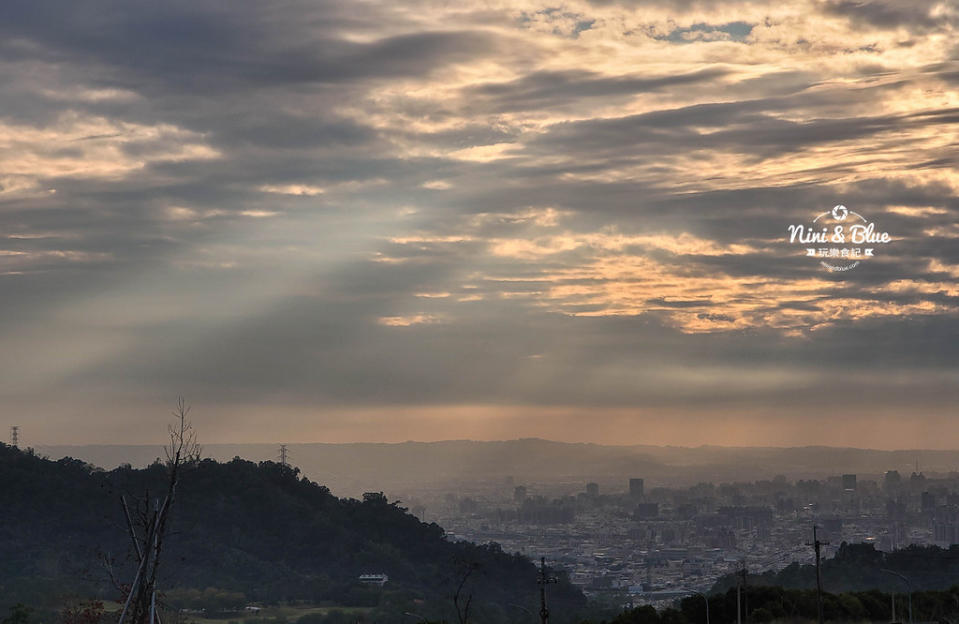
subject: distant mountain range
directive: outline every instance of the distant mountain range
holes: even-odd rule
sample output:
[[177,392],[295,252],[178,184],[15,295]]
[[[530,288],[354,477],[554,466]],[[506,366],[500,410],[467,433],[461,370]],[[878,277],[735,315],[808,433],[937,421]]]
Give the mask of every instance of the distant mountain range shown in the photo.
[[[506,441],[465,441],[329,444],[320,443],[288,444],[290,463],[300,468],[304,474],[329,486],[335,493],[354,496],[368,490],[387,491],[415,487],[448,485],[454,482],[513,477],[517,484],[525,482],[581,483],[589,479],[599,482],[607,492],[626,490],[629,477],[645,477],[647,486],[769,479],[781,474],[791,479],[818,478],[846,473],[878,477],[888,470],[910,473],[917,464],[926,474],[959,470],[959,451],[927,450],[901,450],[893,451],[815,446],[786,448],[701,446],[697,447],[623,446],[554,442],[537,438]],[[84,446],[39,446],[36,451],[54,459],[68,455],[108,469],[126,463],[143,467],[162,455],[161,446],[92,445]],[[204,445],[205,456],[224,461],[238,456],[257,461],[277,460],[279,444]]]

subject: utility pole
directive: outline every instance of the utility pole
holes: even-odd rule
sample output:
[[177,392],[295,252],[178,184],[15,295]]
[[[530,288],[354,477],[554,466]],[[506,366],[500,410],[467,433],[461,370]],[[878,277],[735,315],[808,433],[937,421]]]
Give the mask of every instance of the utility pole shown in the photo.
[[11,426],[11,441],[13,447],[18,447],[19,441],[19,426]]
[[895,576],[904,581],[908,590],[908,615],[910,624],[913,624],[912,595],[913,588],[911,583],[907,577],[897,572],[887,569],[882,569],[879,571]]
[[705,610],[706,618],[706,624],[710,624],[709,604],[709,600],[706,594],[703,593],[696,590],[689,589],[688,592],[694,594],[703,598],[705,602],[706,612]]
[[814,547],[815,551],[816,580],[817,582],[817,601],[818,623],[823,624],[824,620],[823,605],[823,595],[821,569],[821,545],[829,545],[829,542],[821,542],[818,538],[817,531],[817,527],[814,523],[813,529],[814,539],[812,543],[806,543],[806,545],[810,545]]
[[743,601],[744,621],[748,624],[749,620],[748,586],[748,574],[746,562],[744,558],[743,563]]
[[537,581],[540,588],[540,595],[541,603],[540,616],[541,624],[548,624],[549,620],[549,613],[546,600],[546,586],[551,583],[559,583],[556,577],[547,575],[547,569],[545,563],[545,557],[541,557],[541,566]]
[[743,624],[743,610],[742,606],[743,602],[742,597],[743,586],[738,574],[736,576],[736,624]]
[[279,457],[281,465],[288,466],[288,452],[286,444],[281,444],[279,451]]

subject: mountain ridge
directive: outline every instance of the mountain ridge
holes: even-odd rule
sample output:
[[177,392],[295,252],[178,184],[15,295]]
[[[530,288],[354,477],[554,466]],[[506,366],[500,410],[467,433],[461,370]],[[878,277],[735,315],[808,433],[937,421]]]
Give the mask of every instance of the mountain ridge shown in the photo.
[[[785,447],[725,447],[721,446],[671,447],[647,445],[612,446],[589,443],[571,443],[533,438],[497,441],[454,440],[430,442],[410,441],[398,443],[287,443],[290,461],[311,478],[321,480],[336,492],[354,495],[376,488],[402,493],[418,487],[447,485],[462,481],[514,478],[518,482],[567,482],[606,481],[605,489],[626,491],[628,477],[646,478],[647,487],[689,485],[702,481],[748,481],[770,479],[780,474],[792,479],[823,478],[849,472],[879,478],[887,469],[910,473],[919,459],[920,469],[929,472],[953,472],[959,465],[959,450],[886,450],[817,446]],[[108,469],[126,463],[144,467],[162,455],[160,445],[80,445],[72,446],[39,446],[37,450],[52,457],[69,455]],[[209,444],[204,447],[207,454],[224,462],[238,455],[261,461],[277,459],[278,444]]]

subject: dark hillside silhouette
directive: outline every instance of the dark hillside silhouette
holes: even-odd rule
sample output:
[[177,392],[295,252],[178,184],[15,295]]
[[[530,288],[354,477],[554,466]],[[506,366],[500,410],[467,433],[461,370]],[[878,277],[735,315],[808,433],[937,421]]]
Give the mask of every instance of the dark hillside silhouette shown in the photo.
[[[178,588],[213,588],[242,594],[245,601],[271,602],[301,600],[376,607],[386,600],[422,600],[417,608],[454,618],[452,598],[464,564],[475,568],[466,589],[473,597],[473,612],[491,621],[506,618],[502,605],[535,603],[537,569],[527,558],[502,552],[498,546],[449,541],[439,525],[423,523],[378,493],[365,494],[362,500],[336,498],[326,488],[299,476],[297,469],[273,462],[254,463],[237,458],[225,464],[203,459],[181,479],[164,555],[165,562],[158,585],[161,592],[174,592]],[[120,571],[134,566],[119,500],[121,492],[162,492],[167,473],[161,462],[144,469],[120,468],[107,472],[71,458],[52,461],[0,444],[0,553],[0,609],[20,602],[36,605],[68,593],[115,599],[100,560],[111,557]],[[558,613],[569,612],[586,604],[581,593],[564,580],[550,592]],[[357,579],[363,573],[386,573],[390,580],[382,589],[360,584]]]
[[[834,557],[823,561],[822,567],[823,583],[826,590],[833,592],[860,592],[874,590],[900,592],[907,591],[903,581],[885,570],[890,570],[908,578],[913,588],[917,590],[945,590],[959,584],[959,544],[947,548],[913,545],[904,549],[888,552],[879,551],[871,544],[851,544],[843,542]],[[749,575],[749,585],[776,586],[788,589],[813,589],[817,586],[814,565],[794,563],[779,571]],[[736,586],[734,575],[728,575],[718,580],[713,590],[723,591]]]

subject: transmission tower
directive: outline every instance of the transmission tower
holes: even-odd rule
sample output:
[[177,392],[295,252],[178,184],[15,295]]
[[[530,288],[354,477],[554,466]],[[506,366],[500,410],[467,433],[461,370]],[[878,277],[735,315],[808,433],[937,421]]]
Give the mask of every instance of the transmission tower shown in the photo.
[[11,426],[11,441],[13,447],[18,447],[19,441],[19,426]]
[[282,466],[288,466],[288,452],[286,444],[281,444],[279,450],[279,459]]
[[812,543],[806,543],[806,545],[814,547],[815,551],[816,578],[817,584],[817,602],[818,620],[819,624],[823,624],[824,619],[822,589],[821,562],[821,546],[825,545],[829,545],[829,542],[823,542],[818,539],[817,532],[817,526],[815,524],[813,528],[814,539]]

